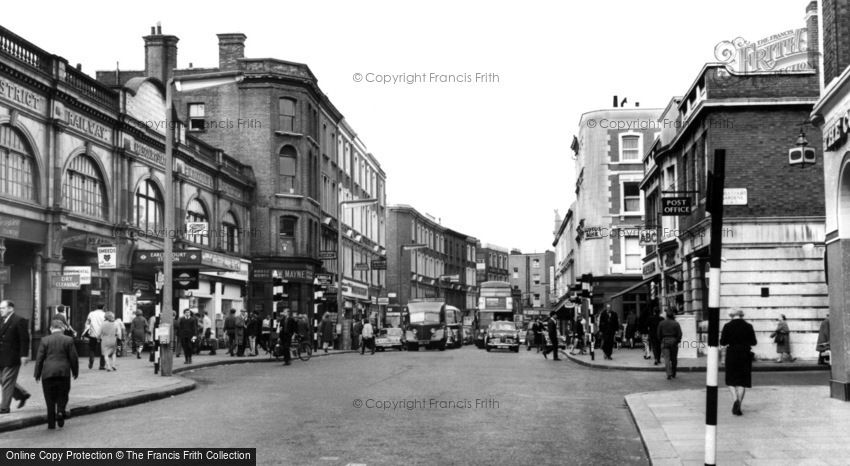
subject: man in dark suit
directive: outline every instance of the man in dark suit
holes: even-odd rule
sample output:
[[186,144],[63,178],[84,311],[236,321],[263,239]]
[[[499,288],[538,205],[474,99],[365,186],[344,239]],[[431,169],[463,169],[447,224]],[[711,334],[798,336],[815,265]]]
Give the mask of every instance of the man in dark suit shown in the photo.
[[18,408],[23,408],[30,394],[21,388],[16,382],[20,367],[28,362],[28,356],[30,340],[27,320],[15,315],[14,303],[8,300],[2,300],[0,304],[0,388],[2,388],[2,401],[0,401],[0,414],[10,413],[10,405],[13,398],[19,400]]
[[546,348],[543,352],[544,357],[548,359],[547,354],[550,352],[554,352],[553,359],[557,361],[560,360],[559,355],[559,344],[557,328],[557,321],[555,317],[555,311],[551,311],[549,318],[546,324],[548,334],[551,345],[546,347]]
[[66,410],[71,383],[71,376],[76,379],[78,375],[78,356],[72,338],[63,334],[65,326],[61,320],[55,319],[50,325],[51,334],[41,340],[35,362],[35,368],[34,377],[37,382],[41,379],[47,410],[48,429],[55,429],[55,424],[62,428],[68,416]]
[[294,318],[291,317],[291,312],[289,308],[285,308],[283,311],[283,315],[280,326],[280,336],[279,343],[281,346],[284,358],[284,365],[291,365],[291,349],[292,337],[297,331],[297,323]]
[[223,328],[226,334],[228,342],[228,353],[231,357],[235,355],[234,351],[236,344],[236,309],[230,309],[229,315],[224,321],[224,326]]
[[196,339],[198,328],[197,320],[192,315],[191,310],[187,308],[184,311],[184,316],[178,320],[178,327],[179,341],[184,353],[184,364],[188,364],[192,363],[193,345]]
[[615,335],[620,326],[617,314],[612,311],[610,304],[605,304],[605,311],[601,314],[599,323],[603,338],[602,349],[604,353],[605,359],[611,360],[615,337]]

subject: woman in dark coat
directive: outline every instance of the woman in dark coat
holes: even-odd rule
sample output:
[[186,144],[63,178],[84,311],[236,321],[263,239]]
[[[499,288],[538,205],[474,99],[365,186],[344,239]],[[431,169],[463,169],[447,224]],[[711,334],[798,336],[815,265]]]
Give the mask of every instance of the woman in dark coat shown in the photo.
[[332,347],[334,339],[334,333],[335,327],[334,323],[330,320],[330,316],[326,312],[323,317],[319,327],[319,332],[322,342],[322,346],[325,353],[327,353],[330,345]]
[[779,319],[777,319],[777,328],[770,336],[773,338],[776,345],[776,351],[779,357],[776,361],[778,363],[782,363],[787,355],[787,359],[792,362],[797,358],[792,358],[790,346],[790,330],[786,321],[785,315],[781,314]]
[[751,388],[752,361],[751,347],[757,344],[753,327],[743,319],[744,313],[740,310],[732,310],[730,314],[731,321],[725,324],[721,332],[720,345],[727,346],[725,364],[725,382],[730,389],[735,399],[732,410],[735,415],[742,415],[741,405],[744,398],[746,388]]

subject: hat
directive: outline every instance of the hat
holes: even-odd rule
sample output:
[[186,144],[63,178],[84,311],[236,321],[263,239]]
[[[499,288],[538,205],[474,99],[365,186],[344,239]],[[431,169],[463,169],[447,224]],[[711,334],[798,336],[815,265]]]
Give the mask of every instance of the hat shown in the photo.
[[729,312],[729,316],[732,317],[738,316],[743,317],[744,317],[744,312],[740,309],[734,309]]

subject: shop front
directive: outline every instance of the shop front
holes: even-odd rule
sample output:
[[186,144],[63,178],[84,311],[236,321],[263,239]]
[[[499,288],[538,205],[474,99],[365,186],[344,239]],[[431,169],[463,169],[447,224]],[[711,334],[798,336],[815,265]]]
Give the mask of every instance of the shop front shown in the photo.
[[314,281],[317,267],[321,267],[318,261],[314,263],[278,260],[254,259],[249,270],[249,285],[250,307],[245,309],[258,312],[261,318],[268,316],[278,317],[279,312],[286,308],[298,313],[306,315],[311,323],[314,319]]
[[15,313],[31,322],[31,329],[41,329],[43,317],[40,311],[43,300],[42,292],[43,274],[42,252],[47,234],[47,225],[41,222],[0,214],[0,299],[8,299],[15,303]]

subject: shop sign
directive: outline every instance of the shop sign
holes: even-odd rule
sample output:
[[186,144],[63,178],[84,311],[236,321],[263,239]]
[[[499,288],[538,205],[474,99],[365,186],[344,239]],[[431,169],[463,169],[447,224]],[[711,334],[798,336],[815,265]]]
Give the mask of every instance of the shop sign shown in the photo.
[[357,271],[368,271],[370,270],[369,265],[368,263],[355,263],[354,266],[354,270]]
[[51,280],[51,285],[53,288],[62,289],[79,290],[81,285],[81,279],[80,275],[76,274],[70,274],[68,275],[52,275]]
[[207,173],[187,165],[183,160],[176,160],[176,168],[177,172],[181,173],[187,178],[195,182],[204,187],[211,189],[213,188],[213,177]]
[[105,142],[111,142],[111,131],[105,126],[89,118],[83,116],[66,108],[64,113],[65,115],[65,121],[69,127],[71,127]]
[[0,284],[9,284],[10,280],[11,266],[0,266]]
[[64,266],[63,269],[63,275],[68,275],[75,274],[79,277],[79,281],[80,285],[91,285],[92,270],[91,266]]
[[847,110],[834,119],[829,123],[824,131],[826,150],[830,151],[838,149],[845,142],[848,132],[850,132],[850,109]]
[[5,237],[10,237],[17,238],[20,234],[21,220],[14,218],[0,218],[0,236]]
[[586,227],[581,230],[581,235],[583,239],[600,239],[604,237],[608,229],[600,226],[594,226],[592,227]]
[[643,265],[643,276],[646,277],[655,273],[656,273],[657,269],[657,265],[656,260],[653,259],[653,260]]
[[332,281],[332,274],[326,273],[317,273],[316,276],[317,284],[321,286],[325,286],[329,285]]
[[365,300],[369,300],[369,291],[368,287],[362,284],[345,279],[343,279],[342,286],[342,292],[343,296],[353,298]]
[[377,304],[380,305],[388,305],[389,303],[389,298],[385,297],[382,297],[377,299]]
[[335,260],[336,258],[336,251],[332,251],[328,250],[330,251],[320,251],[319,254],[319,259],[324,260]]
[[374,270],[386,270],[387,266],[387,260],[385,259],[379,259],[377,260],[372,260],[371,263],[371,268]]
[[662,197],[662,216],[685,216],[691,213],[691,197]]
[[107,269],[117,269],[117,247],[111,246],[107,247],[98,247],[98,268],[102,270]]
[[639,232],[639,246],[656,245],[658,241],[658,231],[655,229],[640,229]]

